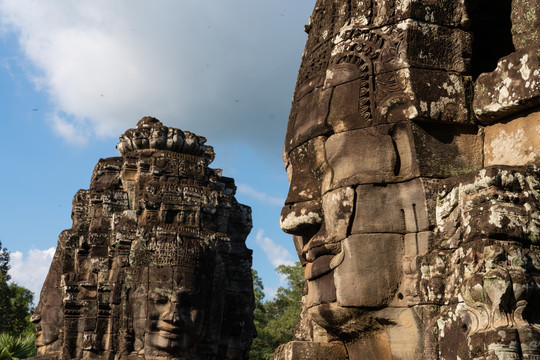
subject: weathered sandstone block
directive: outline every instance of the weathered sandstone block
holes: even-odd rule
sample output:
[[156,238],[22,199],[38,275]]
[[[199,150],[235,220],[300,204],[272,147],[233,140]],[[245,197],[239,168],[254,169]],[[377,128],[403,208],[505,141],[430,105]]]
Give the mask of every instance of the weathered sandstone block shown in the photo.
[[340,343],[322,343],[299,341],[292,341],[279,347],[276,351],[273,358],[289,360],[310,360],[314,359],[323,360],[348,360],[346,348]]
[[287,134],[290,134],[285,143],[286,153],[299,145],[318,136],[328,133],[327,119],[332,92],[330,90],[316,89],[299,100],[294,114],[291,114],[291,120],[288,125]]
[[490,73],[482,74],[477,80],[475,85],[474,112],[479,121],[486,125],[518,112],[539,106],[540,104],[540,54],[538,48],[516,52],[500,60],[496,70]]
[[451,123],[474,124],[468,105],[468,100],[472,95],[472,83],[470,77],[450,72],[411,68],[378,75],[376,79],[375,103],[378,107],[378,123],[391,123],[401,121],[405,119],[420,121]]
[[538,163],[540,159],[540,112],[534,112],[527,115],[518,115],[503,123],[496,123],[484,128],[485,138],[484,143],[485,165],[524,165]]
[[[343,257],[343,261],[336,266],[334,273],[334,282],[336,289],[336,298],[338,306],[349,307],[385,307],[396,295],[396,290],[401,280],[401,265],[399,261],[403,256],[403,234],[360,234],[351,236],[341,242],[341,253],[332,260],[339,256]],[[386,255],[380,258],[381,253]]]
[[530,0],[512,0],[512,7],[511,17],[512,23],[512,36],[514,45],[517,51],[530,48],[534,48],[538,49],[540,42],[540,5],[538,1]]
[[[324,147],[325,137],[317,137],[295,148],[290,154],[289,159],[290,166],[287,167],[287,171],[290,177],[290,191],[286,201],[287,204],[301,201],[312,201],[320,198],[320,193],[321,185],[320,181],[323,175],[327,170],[327,163],[324,157]],[[298,167],[299,163],[309,163],[309,166]]]
[[[351,229],[351,234],[368,233],[415,233],[427,230],[434,225],[434,219],[430,219],[428,209],[434,205],[429,204],[430,199],[425,196],[431,193],[433,185],[429,179],[415,179],[404,183],[389,184],[361,185],[357,187],[356,210]],[[389,224],[388,219],[395,219]]]

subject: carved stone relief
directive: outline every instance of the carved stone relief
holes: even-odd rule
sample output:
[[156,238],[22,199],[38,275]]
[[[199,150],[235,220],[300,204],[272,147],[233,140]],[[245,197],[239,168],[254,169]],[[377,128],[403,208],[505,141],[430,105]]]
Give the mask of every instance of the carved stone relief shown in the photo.
[[[281,229],[293,235],[294,245],[305,269],[306,289],[294,341],[277,349],[273,359],[304,359],[305,353],[316,359],[540,359],[539,277],[540,193],[538,130],[540,126],[537,87],[538,80],[537,1],[428,1],[374,0],[370,1],[318,0],[307,30],[308,36],[291,109],[283,156],[291,187],[281,216]],[[481,20],[506,17],[516,52],[493,60],[477,52],[492,29],[481,29]],[[493,72],[477,75],[478,61],[499,62]]]
[[37,326],[38,359],[247,359],[252,338],[255,334],[253,322],[253,292],[251,274],[251,252],[244,244],[251,227],[251,209],[236,202],[234,180],[222,176],[220,170],[207,167],[214,157],[213,147],[205,145],[205,138],[177,129],[164,127],[156,118],[145,117],[132,129],[123,134],[117,147],[123,157],[101,159],[94,169],[89,190],[81,190],[74,196],[72,213],[73,227],[60,235],[56,252],[33,319]]

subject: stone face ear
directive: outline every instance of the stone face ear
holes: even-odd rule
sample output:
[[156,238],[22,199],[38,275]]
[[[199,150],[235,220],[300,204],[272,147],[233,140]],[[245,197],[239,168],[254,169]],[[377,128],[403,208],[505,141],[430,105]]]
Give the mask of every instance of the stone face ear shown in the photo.
[[432,185],[427,181],[417,179],[402,183],[383,185],[362,185],[357,187],[355,217],[352,224],[351,233],[355,234],[364,233],[418,233],[433,228],[434,219],[430,219],[429,204],[430,199],[426,199],[426,193]]

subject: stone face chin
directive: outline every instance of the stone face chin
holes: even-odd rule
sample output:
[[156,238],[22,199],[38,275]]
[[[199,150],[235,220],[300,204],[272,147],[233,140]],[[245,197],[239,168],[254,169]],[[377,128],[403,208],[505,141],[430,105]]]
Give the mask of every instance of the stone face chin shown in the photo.
[[470,1],[402,1],[384,0],[362,1],[318,0],[307,27],[308,37],[299,72],[286,135],[283,157],[291,186],[281,216],[281,229],[291,235],[304,268],[307,287],[294,340],[276,350],[273,360],[326,359],[373,360],[386,359],[417,360],[540,359],[540,161],[540,75],[539,46],[540,1],[517,0],[496,2]]
[[60,235],[56,252],[33,319],[37,326],[38,359],[219,359],[221,354],[236,354],[234,359],[247,359],[251,342],[255,332],[253,322],[253,292],[251,274],[251,250],[246,248],[245,241],[251,227],[251,210],[234,199],[235,188],[233,179],[221,176],[221,171],[207,167],[214,157],[212,148],[204,144],[206,139],[188,132],[163,126],[157,119],[146,117],[120,137],[118,148],[123,157],[101,159],[96,166],[88,190],[80,190],[74,197],[72,214],[73,226]]

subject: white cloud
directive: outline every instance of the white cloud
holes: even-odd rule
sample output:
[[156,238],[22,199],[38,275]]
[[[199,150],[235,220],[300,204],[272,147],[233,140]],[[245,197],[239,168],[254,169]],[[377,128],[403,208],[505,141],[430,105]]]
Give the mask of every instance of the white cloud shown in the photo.
[[[243,139],[257,146],[281,141],[305,36],[301,30],[314,0],[305,0],[292,3],[288,0],[276,0],[269,2],[237,0],[178,1],[174,0],[136,1],[126,0],[0,0],[0,24],[2,30],[16,33],[24,55],[33,67],[32,76],[36,86],[47,93],[54,108],[52,126],[58,135],[73,143],[81,143],[81,137],[98,136],[117,136],[128,127],[133,127],[143,115],[156,116],[166,123],[197,132],[205,136],[235,140]],[[287,9],[287,17],[283,16],[283,7]]]
[[[264,289],[265,297],[265,301],[271,300],[272,299],[276,296],[277,292],[277,288],[273,287],[265,286]],[[283,285],[284,283],[285,282],[280,280],[280,285]]]
[[76,145],[86,145],[88,141],[87,137],[84,136],[79,126],[77,127],[75,123],[66,121],[66,119],[61,117],[56,114],[52,114],[50,121],[55,132],[62,137],[71,144]]
[[[275,267],[282,265],[286,265],[290,266],[294,265],[291,254],[287,249],[282,246],[277,244],[270,238],[264,236],[264,229],[259,229],[256,235],[256,243],[262,248],[271,264]],[[273,299],[276,295],[278,287],[287,285],[287,277],[279,273],[279,286],[274,287],[266,285],[264,286],[265,298],[268,300]]]
[[259,191],[255,189],[249,185],[241,183],[237,183],[237,189],[238,193],[254,198],[264,203],[271,204],[271,205],[280,206],[280,207],[284,205],[285,200],[284,198],[274,197],[267,194]]
[[291,266],[295,264],[290,253],[287,249],[282,246],[275,243],[272,239],[268,237],[264,237],[264,230],[259,229],[256,235],[256,242],[262,249],[265,252],[268,259],[274,267],[281,265],[286,265]]
[[19,251],[11,252],[10,257],[10,262],[11,268],[9,272],[11,276],[11,280],[21,286],[25,287],[34,292],[34,301],[36,304],[39,299],[40,292],[51,263],[55,252],[55,248],[44,249],[46,250],[33,249],[29,250],[26,255]]

